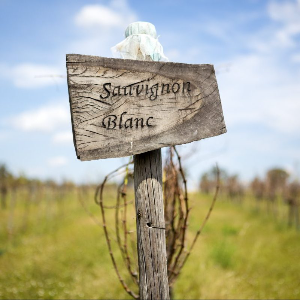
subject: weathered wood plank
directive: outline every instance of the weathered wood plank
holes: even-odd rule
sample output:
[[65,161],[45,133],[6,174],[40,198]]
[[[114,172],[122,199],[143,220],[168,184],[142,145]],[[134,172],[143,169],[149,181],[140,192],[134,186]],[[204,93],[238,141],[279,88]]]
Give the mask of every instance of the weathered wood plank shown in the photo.
[[226,131],[214,68],[212,65],[193,65],[187,64],[115,59],[83,55],[69,54],[67,58],[67,70],[71,112],[75,147],[78,158],[82,160],[90,160],[104,158],[128,156],[168,146],[182,144],[222,134]]
[[139,277],[140,299],[169,299],[169,290],[167,270],[167,261],[165,235],[165,229],[164,210],[162,188],[162,169],[161,150],[159,149],[134,156],[134,172],[135,200],[137,216],[136,220],[137,226],[138,255],[139,265]]

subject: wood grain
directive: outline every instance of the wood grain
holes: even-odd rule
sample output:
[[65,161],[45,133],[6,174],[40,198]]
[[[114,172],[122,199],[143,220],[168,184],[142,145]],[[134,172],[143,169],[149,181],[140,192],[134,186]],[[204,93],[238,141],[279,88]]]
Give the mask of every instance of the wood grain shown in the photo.
[[104,158],[128,156],[168,146],[186,143],[222,134],[226,131],[214,68],[212,65],[200,65],[115,59],[83,55],[69,54],[67,58],[67,72],[74,141],[77,157],[82,160],[90,160]]
[[155,150],[134,156],[134,173],[135,195],[135,200],[137,216],[137,236],[138,244],[139,276],[140,299],[169,299],[169,290],[167,270],[167,257],[166,252],[165,229],[164,210],[162,188],[162,170],[161,149]]

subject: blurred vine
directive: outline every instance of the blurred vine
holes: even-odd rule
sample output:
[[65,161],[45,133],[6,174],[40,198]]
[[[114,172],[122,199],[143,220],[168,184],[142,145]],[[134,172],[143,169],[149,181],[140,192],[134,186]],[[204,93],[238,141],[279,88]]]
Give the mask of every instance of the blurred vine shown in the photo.
[[[124,265],[134,286],[134,290],[138,290],[138,268],[136,247],[136,239],[135,230],[129,230],[128,221],[129,215],[128,206],[133,204],[134,200],[126,200],[129,194],[128,189],[133,183],[134,174],[133,171],[133,157],[129,162],[121,166],[106,176],[103,181],[97,188],[95,194],[95,202],[101,208],[102,225],[113,266],[120,282],[125,291],[135,299],[139,299],[138,293],[129,288],[129,284],[127,281],[128,276],[122,276]],[[215,192],[209,209],[206,216],[195,235],[189,247],[187,247],[187,236],[188,224],[191,209],[189,203],[188,188],[186,176],[182,164],[180,155],[175,147],[170,147],[164,164],[163,177],[164,208],[166,229],[166,243],[169,287],[172,288],[191,253],[197,240],[210,216],[216,201],[220,185],[219,170],[217,166]],[[108,181],[114,177],[122,175],[122,179],[117,188],[117,192],[115,198],[115,204],[108,206],[105,202],[104,191]],[[107,211],[114,208],[114,231],[109,227],[107,221]],[[123,263],[123,267],[117,258],[117,251],[120,251]],[[112,244],[116,244],[115,248]]]

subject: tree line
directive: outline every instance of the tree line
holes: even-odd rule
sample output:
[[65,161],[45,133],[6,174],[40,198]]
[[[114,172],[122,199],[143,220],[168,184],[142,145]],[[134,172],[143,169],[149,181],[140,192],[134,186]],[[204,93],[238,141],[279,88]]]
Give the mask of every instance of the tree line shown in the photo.
[[[222,198],[226,198],[236,203],[243,203],[246,198],[254,203],[257,210],[261,210],[264,209],[267,213],[272,214],[275,218],[279,218],[283,206],[288,207],[288,211],[285,217],[287,218],[288,225],[293,226],[300,230],[299,216],[300,194],[300,184],[299,180],[293,179],[288,172],[281,168],[272,168],[266,172],[264,176],[260,178],[257,176],[251,180],[248,184],[242,183],[237,174],[232,175],[222,168],[220,171],[220,192]],[[199,187],[202,193],[209,194],[213,192],[215,184],[216,168],[213,168],[202,174]]]

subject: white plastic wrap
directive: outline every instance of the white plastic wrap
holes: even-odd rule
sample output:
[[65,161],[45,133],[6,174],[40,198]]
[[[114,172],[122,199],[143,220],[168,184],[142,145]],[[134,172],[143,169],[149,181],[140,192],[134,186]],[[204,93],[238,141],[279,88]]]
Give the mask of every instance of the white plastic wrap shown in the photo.
[[141,60],[164,61],[168,61],[168,58],[164,55],[162,46],[158,41],[155,27],[153,24],[146,22],[135,22],[130,24],[127,28],[125,32],[125,40],[119,43],[115,46],[111,48],[114,54],[119,54],[121,58],[126,59]]

